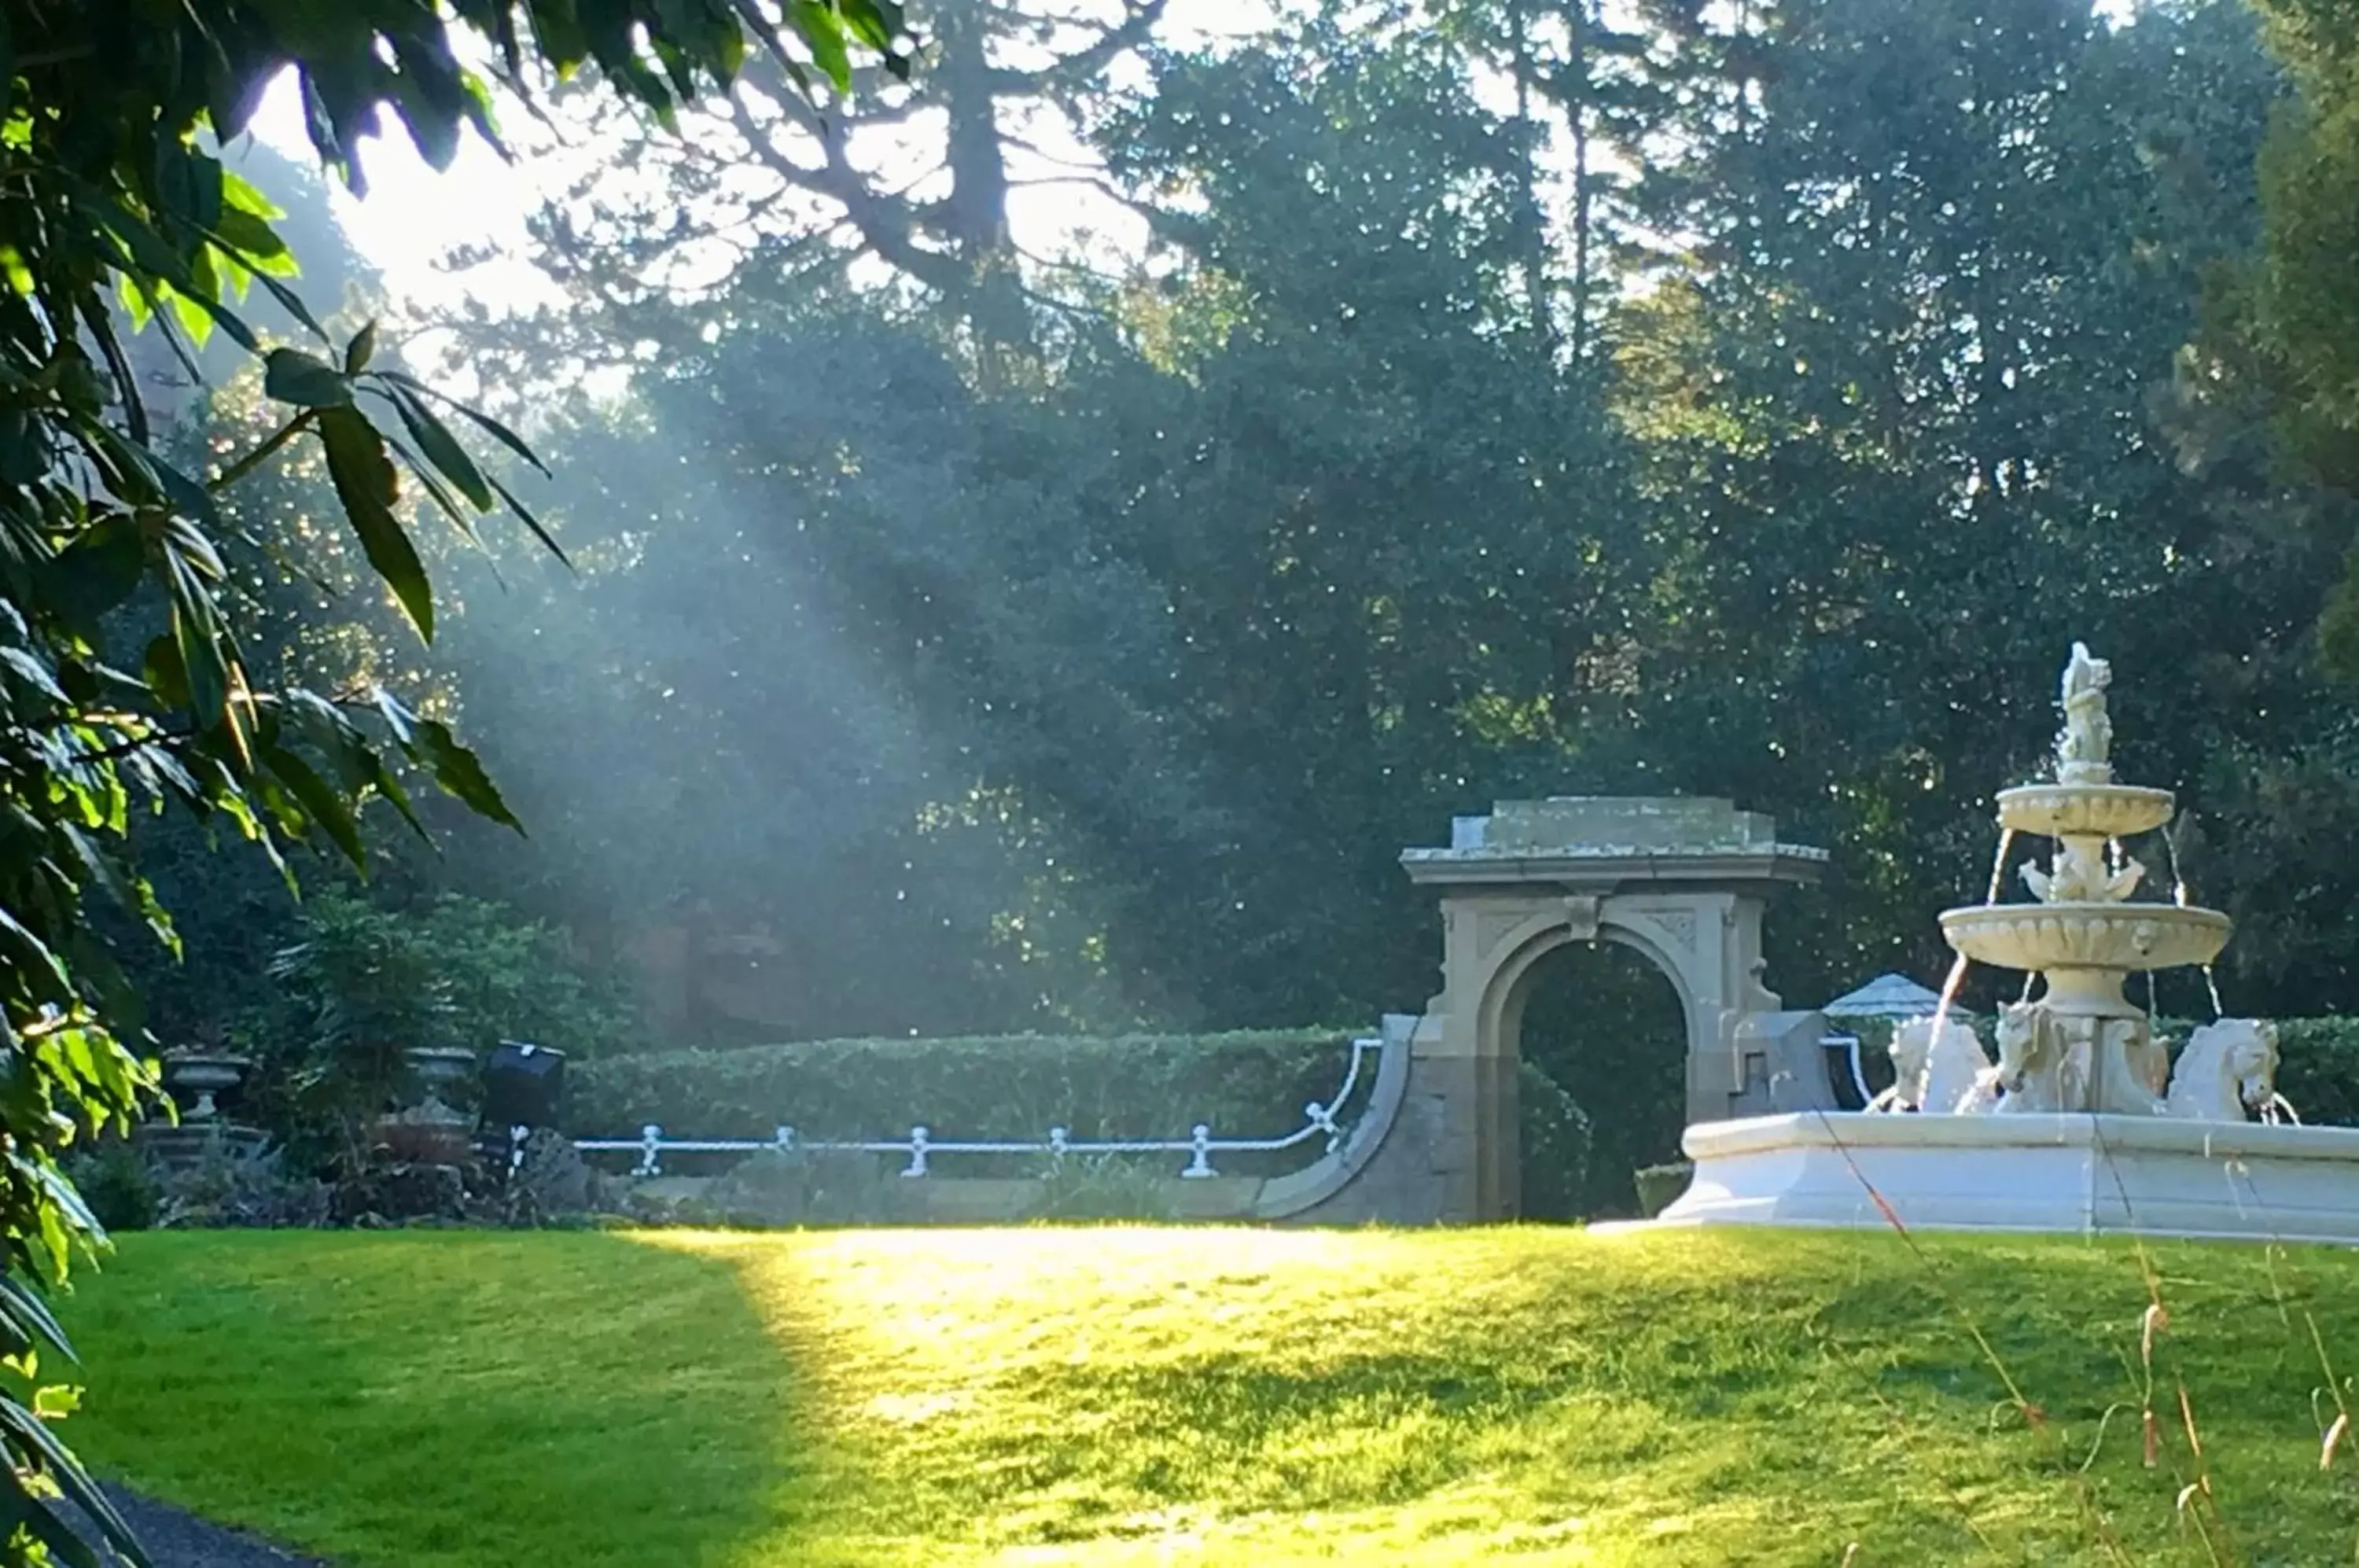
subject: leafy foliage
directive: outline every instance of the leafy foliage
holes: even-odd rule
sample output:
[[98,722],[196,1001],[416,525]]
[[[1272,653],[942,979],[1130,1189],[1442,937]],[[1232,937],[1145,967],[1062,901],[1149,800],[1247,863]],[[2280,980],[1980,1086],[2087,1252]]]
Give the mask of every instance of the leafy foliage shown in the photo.
[[[2256,0],[2272,51],[2284,65],[2297,93],[2277,114],[2259,163],[2260,242],[2248,264],[2224,275],[2215,287],[2211,329],[2191,351],[2183,378],[2185,401],[2195,410],[2187,439],[2200,450],[2247,433],[2256,419],[2267,419],[2277,454],[2299,472],[2348,495],[2359,491],[2359,289],[2349,260],[2359,243],[2359,15],[2333,0]],[[2346,681],[2359,677],[2359,553],[2348,558],[2320,622],[2321,650],[2329,668]]]
[[[377,365],[373,329],[336,347],[284,279],[295,267],[270,202],[208,151],[240,134],[269,81],[290,63],[299,74],[314,147],[356,187],[360,140],[387,109],[437,166],[447,164],[466,125],[491,135],[489,90],[453,52],[451,19],[490,35],[511,78],[532,54],[561,71],[593,61],[612,85],[660,115],[734,71],[748,39],[785,47],[750,5],[648,3],[598,7],[473,0],[334,11],[201,0],[162,12],[122,0],[71,5],[10,0],[0,16],[0,1045],[7,1053],[7,1169],[0,1180],[0,1349],[29,1380],[37,1342],[63,1343],[24,1280],[64,1277],[75,1240],[100,1233],[59,1171],[58,1155],[78,1138],[125,1126],[154,1094],[154,1070],[136,1054],[136,1007],[84,904],[100,888],[169,942],[170,921],[122,845],[134,798],[223,822],[275,857],[285,842],[317,841],[355,863],[365,857],[357,808],[380,797],[416,820],[396,758],[490,819],[514,822],[497,789],[445,723],[376,689],[327,694],[260,678],[243,654],[227,591],[232,554],[272,545],[231,526],[216,495],[298,441],[316,441],[364,558],[423,637],[434,633],[434,595],[397,506],[405,474],[458,525],[514,497],[452,433],[447,402],[403,370]],[[196,374],[191,347],[216,331],[266,362],[266,392],[287,411],[268,438],[211,474],[193,474],[158,451],[114,310],[158,332]],[[45,1391],[28,1404],[0,1394],[0,1562],[96,1561],[52,1506],[60,1486],[136,1560],[136,1545],[43,1423],[66,1402]],[[847,45],[890,50],[899,24],[889,0],[793,6],[789,25],[831,79],[848,78]],[[266,346],[236,306],[257,285],[317,342]],[[143,589],[159,601],[167,626],[143,647],[117,646],[104,622]],[[522,441],[488,415],[455,409],[472,433],[527,460]]]
[[1517,1085],[1521,1173],[1520,1213],[1525,1219],[1562,1221],[1588,1217],[1588,1179],[1594,1150],[1593,1120],[1582,1105],[1546,1071],[1528,1058],[1519,1061]]
[[2344,1017],[2315,1017],[2277,1019],[2281,1056],[2277,1080],[2278,1089],[2306,1123],[2359,1127],[2359,1019]]
[[364,1157],[366,1124],[394,1103],[408,1074],[403,1052],[412,1048],[455,1046],[482,1051],[506,1038],[525,1040],[589,1058],[627,1040],[628,1017],[611,993],[583,974],[558,934],[487,901],[445,893],[416,909],[389,909],[332,890],[311,898],[301,913],[295,941],[274,956],[268,976],[276,996],[238,1020],[232,1038],[257,1060],[245,1115],[278,1136],[301,1160],[333,1157],[350,1171]]
[[1190,1125],[1206,1121],[1220,1137],[1263,1138],[1289,1134],[1303,1126],[1302,1105],[1332,1098],[1347,1067],[1346,1034],[1331,1029],[1183,1036],[1055,1037],[825,1040],[728,1050],[636,1053],[590,1062],[570,1078],[565,1121],[579,1136],[629,1136],[648,1123],[689,1136],[767,1137],[784,1124],[806,1138],[874,1138],[904,1136],[911,1125],[925,1125],[937,1138],[1045,1138],[1051,1125],[1063,1125],[1074,1140],[1186,1137]]
[[[2060,654],[2078,637],[2116,659],[2124,768],[2176,788],[2202,821],[2179,835],[2192,893],[2245,923],[2223,974],[2234,1007],[2288,1012],[2343,1007],[2355,724],[2314,669],[2310,634],[2352,520],[2334,496],[2285,482],[2249,444],[2190,463],[2165,437],[2203,286],[2261,233],[2253,167],[2285,82],[2237,4],[2147,8],[2119,26],[2076,4],[1859,4],[1644,16],[1648,49],[1593,64],[1619,86],[1611,137],[1652,149],[1593,213],[1598,290],[1575,313],[1551,265],[1536,317],[1527,214],[1530,130],[1484,99],[1456,42],[1419,28],[1316,16],[1285,38],[1153,56],[1145,90],[1099,93],[1091,148],[1148,219],[1152,256],[1131,274],[1071,285],[1076,317],[1015,376],[977,358],[961,323],[885,291],[810,299],[751,262],[708,296],[610,316],[614,330],[658,345],[623,406],[584,410],[558,440],[580,485],[558,503],[584,573],[527,583],[539,637],[466,617],[445,640],[537,841],[483,849],[485,874],[601,936],[698,918],[762,951],[721,989],[762,996],[773,1035],[1255,1025],[1415,1006],[1435,940],[1393,856],[1495,798],[1570,791],[1724,793],[1834,852],[1833,877],[1772,919],[1772,985],[1804,1006],[1893,967],[1935,980],[1949,959],[1930,914],[1988,877],[1987,794],[2041,766]],[[2192,1007],[2199,983],[2168,976],[2165,1004]]]

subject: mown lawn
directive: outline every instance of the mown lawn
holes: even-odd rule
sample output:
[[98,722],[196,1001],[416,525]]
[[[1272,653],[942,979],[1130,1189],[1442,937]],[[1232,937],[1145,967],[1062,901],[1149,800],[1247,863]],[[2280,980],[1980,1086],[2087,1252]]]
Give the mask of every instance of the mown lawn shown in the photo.
[[[1873,1564],[2347,1562],[2359,1551],[2359,1453],[2320,1470],[2321,1426],[2334,1411],[2310,1332],[2359,1371],[2359,1256],[2169,1244],[2151,1250],[2171,1320],[2155,1346],[2160,1463],[2141,1464],[2139,1329],[2148,1293],[2130,1248],[2071,1242],[1927,1240],[1932,1271],[1889,1236],[1773,1233],[1597,1236],[1565,1228],[1419,1234],[1113,1228],[819,1234],[246,1234],[135,1236],[69,1306],[92,1391],[70,1430],[102,1469],[152,1493],[364,1568],[592,1568],[597,1564],[1296,1563]],[[2207,1547],[2174,1502],[2194,1470],[2177,1410],[2184,1377],[2227,1537]],[[2031,1431],[1958,1321],[1974,1320],[2045,1418]]]

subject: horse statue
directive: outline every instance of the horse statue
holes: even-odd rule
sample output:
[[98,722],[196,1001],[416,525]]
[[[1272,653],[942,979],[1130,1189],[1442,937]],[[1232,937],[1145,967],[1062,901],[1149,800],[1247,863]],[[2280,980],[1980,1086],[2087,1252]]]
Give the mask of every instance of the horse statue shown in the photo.
[[1937,1037],[1931,1018],[1904,1021],[1896,1028],[1888,1049],[1896,1072],[1895,1083],[1869,1108],[1940,1114],[1983,1114],[1995,1107],[1996,1098],[1992,1065],[1975,1031],[1966,1023],[1944,1020]]
[[2078,1032],[2037,1003],[2003,1004],[1995,1030],[1999,1058],[1993,1076],[2002,1096],[1995,1109],[2002,1114],[2051,1114],[2085,1109],[2091,1078],[2091,1042],[2076,1037]]
[[2224,1018],[2193,1030],[2181,1052],[2169,1084],[2166,1113],[2176,1117],[2224,1122],[2246,1121],[2252,1112],[2270,1104],[2275,1094],[2274,1076],[2279,1059],[2277,1027],[2266,1020]]

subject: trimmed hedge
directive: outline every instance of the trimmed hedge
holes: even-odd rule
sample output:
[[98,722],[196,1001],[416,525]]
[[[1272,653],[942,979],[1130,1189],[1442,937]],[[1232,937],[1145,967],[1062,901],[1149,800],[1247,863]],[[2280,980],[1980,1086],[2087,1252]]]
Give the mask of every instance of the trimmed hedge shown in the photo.
[[[1302,1029],[1200,1035],[845,1040],[619,1056],[577,1064],[562,1120],[575,1137],[628,1137],[651,1121],[676,1137],[767,1138],[782,1121],[810,1139],[894,1138],[922,1122],[935,1139],[1039,1139],[1059,1124],[1077,1141],[1133,1138],[1181,1138],[1201,1120],[1223,1138],[1283,1137],[1304,1125],[1303,1105],[1333,1095],[1348,1063],[1349,1029]],[[1572,1217],[1591,1151],[1593,1118],[1611,1109],[1585,1107],[1527,1062],[1520,1069],[1527,1212],[1537,1217]],[[2278,1086],[2307,1123],[2359,1126],[2359,1017],[2278,1019],[2282,1051]],[[1300,1162],[1299,1151],[1269,1159],[1224,1157],[1223,1171],[1288,1168]],[[961,1159],[958,1174],[994,1174],[1005,1162]],[[2183,1042],[2190,1025],[2172,1020],[2162,1027],[2173,1042]]]
[[[2306,1124],[2359,1126],[2359,1017],[2332,1016],[2277,1019],[2280,1048],[2280,1063],[2277,1076],[2277,1088]],[[2184,1041],[2185,1030],[2175,1031],[2173,1040]]]
[[1518,1062],[1518,1111],[1520,1147],[1522,1218],[1538,1221],[1560,1221],[1583,1218],[1583,1202],[1593,1144],[1593,1130],[1591,1116],[1556,1080],[1536,1063],[1527,1060]]
[[[1303,1126],[1306,1103],[1331,1099],[1347,1069],[1353,1029],[1305,1029],[1198,1035],[841,1040],[619,1056],[581,1064],[571,1076],[563,1122],[576,1137],[629,1137],[650,1122],[679,1137],[766,1138],[783,1123],[809,1139],[896,1138],[922,1124],[935,1139],[1044,1139],[1051,1125],[1063,1125],[1072,1139],[1182,1138],[1201,1121],[1223,1138],[1281,1137]],[[1364,1064],[1360,1095],[1375,1063],[1372,1056]]]

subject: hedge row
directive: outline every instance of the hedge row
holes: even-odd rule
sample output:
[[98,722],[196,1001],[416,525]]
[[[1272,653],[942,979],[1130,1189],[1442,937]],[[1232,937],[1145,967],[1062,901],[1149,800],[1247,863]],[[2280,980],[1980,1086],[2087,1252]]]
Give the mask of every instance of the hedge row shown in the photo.
[[1197,1035],[843,1040],[617,1056],[580,1064],[571,1076],[563,1119],[575,1137],[626,1137],[650,1122],[679,1137],[764,1138],[783,1123],[810,1138],[894,1138],[922,1124],[939,1139],[1038,1139],[1058,1124],[1075,1140],[1184,1137],[1201,1121],[1223,1138],[1280,1137],[1303,1126],[1305,1104],[1334,1096],[1347,1066],[1353,1030],[1307,1029]]
[[[897,1138],[919,1123],[937,1139],[1038,1139],[1059,1124],[1077,1141],[1135,1138],[1178,1138],[1203,1120],[1223,1138],[1281,1137],[1303,1126],[1306,1103],[1327,1101],[1340,1087],[1354,1030],[1304,1029],[1201,1035],[847,1040],[618,1056],[579,1064],[573,1075],[563,1120],[576,1137],[624,1137],[652,1121],[677,1137],[766,1138],[782,1122],[810,1139]],[[2359,1017],[2281,1019],[2279,1088],[2307,1123],[2359,1126]],[[1589,1153],[1591,1122],[1615,1113],[1608,1092],[1583,1105],[1527,1066],[1522,1075],[1528,1195],[1535,1212],[1569,1211]],[[2189,1025],[2165,1025],[2173,1040],[2184,1040]]]
[[[2359,1017],[2332,1016],[2288,1018],[2277,1021],[2281,1059],[2277,1077],[2277,1088],[2306,1124],[2359,1126]],[[2174,1037],[2183,1040],[2183,1031]]]

